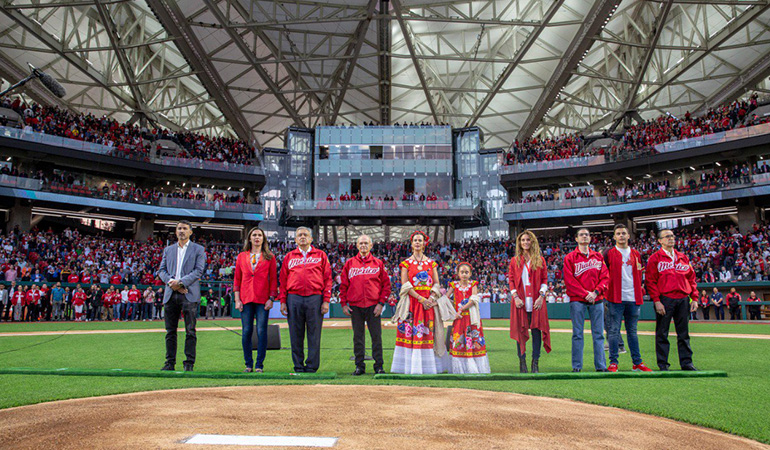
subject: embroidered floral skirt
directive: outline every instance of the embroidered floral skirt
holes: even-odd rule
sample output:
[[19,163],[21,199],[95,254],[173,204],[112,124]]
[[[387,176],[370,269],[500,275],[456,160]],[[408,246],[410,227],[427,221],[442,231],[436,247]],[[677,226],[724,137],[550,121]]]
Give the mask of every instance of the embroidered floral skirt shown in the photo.
[[434,348],[434,335],[433,331],[434,323],[434,314],[433,309],[426,310],[416,299],[410,298],[409,314],[406,320],[397,323],[397,336],[391,370],[392,373],[415,374],[431,374],[442,373],[448,369],[447,358],[440,358],[435,355]]
[[490,373],[490,368],[486,351],[485,340],[482,327],[471,325],[470,320],[470,316],[466,314],[453,322],[452,331],[450,338],[451,347],[448,349],[451,356],[451,362],[450,373]]

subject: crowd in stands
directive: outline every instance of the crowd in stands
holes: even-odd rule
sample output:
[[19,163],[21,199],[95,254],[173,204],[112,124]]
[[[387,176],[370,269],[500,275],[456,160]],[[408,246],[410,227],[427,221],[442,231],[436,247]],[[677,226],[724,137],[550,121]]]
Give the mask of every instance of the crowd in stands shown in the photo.
[[[142,126],[119,122],[106,116],[98,117],[92,114],[78,113],[25,101],[18,97],[5,96],[0,102],[0,106],[14,110],[22,117],[23,121],[19,126],[31,131],[99,144],[114,148],[113,155],[127,158],[148,160],[152,156],[161,156],[162,146],[158,140],[168,140],[177,143],[181,148],[174,156],[179,158],[247,165],[255,164],[256,152],[253,146],[245,142],[231,138],[206,136],[198,133],[182,132],[178,133],[165,129]],[[1,119],[0,125],[8,125],[8,119]]]
[[[328,202],[333,202],[337,201],[344,202],[349,201],[380,202],[395,201],[394,196],[390,195],[374,197],[375,196],[363,196],[359,191],[350,195],[346,192],[338,197],[330,193],[327,196],[325,200]],[[427,195],[423,193],[404,192],[401,197],[401,201],[408,202],[427,202],[436,201],[440,198],[434,193]]]
[[754,94],[747,100],[733,102],[728,105],[709,109],[703,116],[695,117],[688,111],[682,118],[667,114],[635,125],[627,129],[617,140],[615,144],[608,147],[587,145],[586,138],[579,134],[573,134],[544,138],[534,138],[522,141],[516,140],[504,154],[503,164],[508,165],[565,159],[579,157],[604,155],[611,159],[615,159],[624,154],[643,152],[654,152],[654,146],[666,142],[676,141],[769,122],[770,117],[760,117],[750,114],[758,107],[758,95]]
[[[449,126],[449,123],[441,123],[435,124],[427,122],[414,123],[414,122],[407,123],[407,122],[402,123],[396,122],[391,126],[400,127],[419,127],[442,126]],[[389,126],[387,125],[382,125],[374,121],[365,122],[361,125],[364,127],[379,126]],[[339,127],[355,127],[359,126],[353,123],[348,125],[343,123],[339,124],[335,124],[332,126]]]
[[157,188],[142,188],[131,182],[108,180],[101,180],[97,182],[86,182],[82,174],[61,170],[50,171],[36,170],[28,172],[15,166],[10,167],[6,165],[0,168],[0,175],[7,175],[22,178],[35,179],[41,181],[43,190],[66,194],[83,196],[125,202],[161,205],[161,199],[181,199],[212,203],[215,210],[227,209],[227,205],[256,204],[262,204],[258,195],[251,201],[239,192],[195,190],[191,188],[185,189],[177,188],[165,191]]
[[[127,285],[163,285],[155,276],[164,244],[160,239],[143,242],[82,235],[77,231],[67,229],[60,233],[36,231],[25,233],[14,232],[0,236],[0,281],[29,281],[50,287],[57,282],[78,283],[88,286],[92,283],[102,283],[119,287]],[[722,227],[711,226],[677,230],[677,248],[689,257],[699,282],[770,281],[770,230],[763,224],[757,224],[750,233],[740,234],[734,226]],[[515,248],[511,240],[472,240],[445,244],[430,244],[427,254],[439,263],[439,272],[442,286],[447,286],[454,276],[457,263],[468,261],[474,268],[473,279],[478,281],[482,301],[497,303],[510,302],[507,278],[508,265]],[[553,238],[542,237],[539,243],[548,268],[548,291],[546,297],[549,302],[565,301],[562,266],[565,255],[575,248],[575,240],[569,237]],[[207,249],[207,266],[202,279],[206,281],[230,281],[233,277],[235,259],[240,249],[240,244],[199,240]],[[388,269],[395,293],[400,289],[399,263],[411,253],[406,242],[380,242],[373,245],[372,253],[382,259]],[[332,301],[339,301],[340,272],[346,260],[358,253],[354,244],[326,243],[317,245],[328,254],[334,277]],[[654,233],[641,231],[632,242],[632,247],[639,250],[644,262],[660,247]],[[609,234],[594,233],[591,246],[600,252],[614,245]],[[273,242],[271,246],[280,264],[284,255],[294,248],[294,242]]]
[[[735,165],[731,168],[725,167],[712,170],[707,170],[689,177],[688,181],[682,185],[673,185],[671,178],[631,183],[625,183],[620,185],[610,184],[603,186],[596,191],[593,187],[589,188],[568,189],[564,192],[563,199],[566,200],[588,198],[592,198],[597,191],[610,202],[625,202],[631,200],[639,200],[677,196],[728,188],[732,186],[749,184],[753,182],[752,175],[770,173],[770,166],[761,161],[750,167],[746,164]],[[545,190],[537,193],[527,193],[517,203],[534,203],[548,201],[560,201],[560,192]]]

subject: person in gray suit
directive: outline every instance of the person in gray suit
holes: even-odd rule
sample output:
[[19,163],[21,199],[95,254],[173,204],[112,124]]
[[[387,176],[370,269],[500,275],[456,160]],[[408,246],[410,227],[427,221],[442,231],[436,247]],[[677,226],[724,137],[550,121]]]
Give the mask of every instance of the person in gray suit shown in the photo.
[[175,370],[175,366],[177,350],[177,330],[180,316],[184,316],[186,333],[184,371],[192,371],[195,362],[197,337],[196,332],[197,313],[200,306],[200,278],[205,268],[206,256],[204,248],[200,245],[189,241],[193,231],[190,222],[182,220],[177,223],[176,232],[178,242],[165,248],[157,275],[166,285],[163,298],[166,334],[165,340],[166,346],[166,361],[161,370]]

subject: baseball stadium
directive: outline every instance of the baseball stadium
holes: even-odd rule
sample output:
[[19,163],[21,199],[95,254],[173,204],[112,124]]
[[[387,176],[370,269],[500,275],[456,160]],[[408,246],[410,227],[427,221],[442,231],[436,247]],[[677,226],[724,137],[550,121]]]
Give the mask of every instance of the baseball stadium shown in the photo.
[[1,0],[0,5],[0,392],[0,449],[213,449],[244,448],[435,449],[770,449],[770,162],[770,0]]

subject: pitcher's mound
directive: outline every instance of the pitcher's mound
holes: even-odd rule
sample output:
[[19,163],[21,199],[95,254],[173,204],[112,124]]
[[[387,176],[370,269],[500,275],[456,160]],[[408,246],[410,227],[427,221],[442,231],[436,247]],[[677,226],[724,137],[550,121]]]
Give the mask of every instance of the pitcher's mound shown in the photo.
[[336,437],[338,449],[417,449],[598,448],[690,448],[699,450],[764,449],[770,448],[754,441],[703,428],[624,410],[563,400],[487,391],[389,386],[356,386],[294,385],[290,386],[229,387],[159,391],[62,401],[9,409],[0,411],[0,448],[132,448],[218,449],[243,447],[184,444],[185,440],[197,434],[275,436]]

